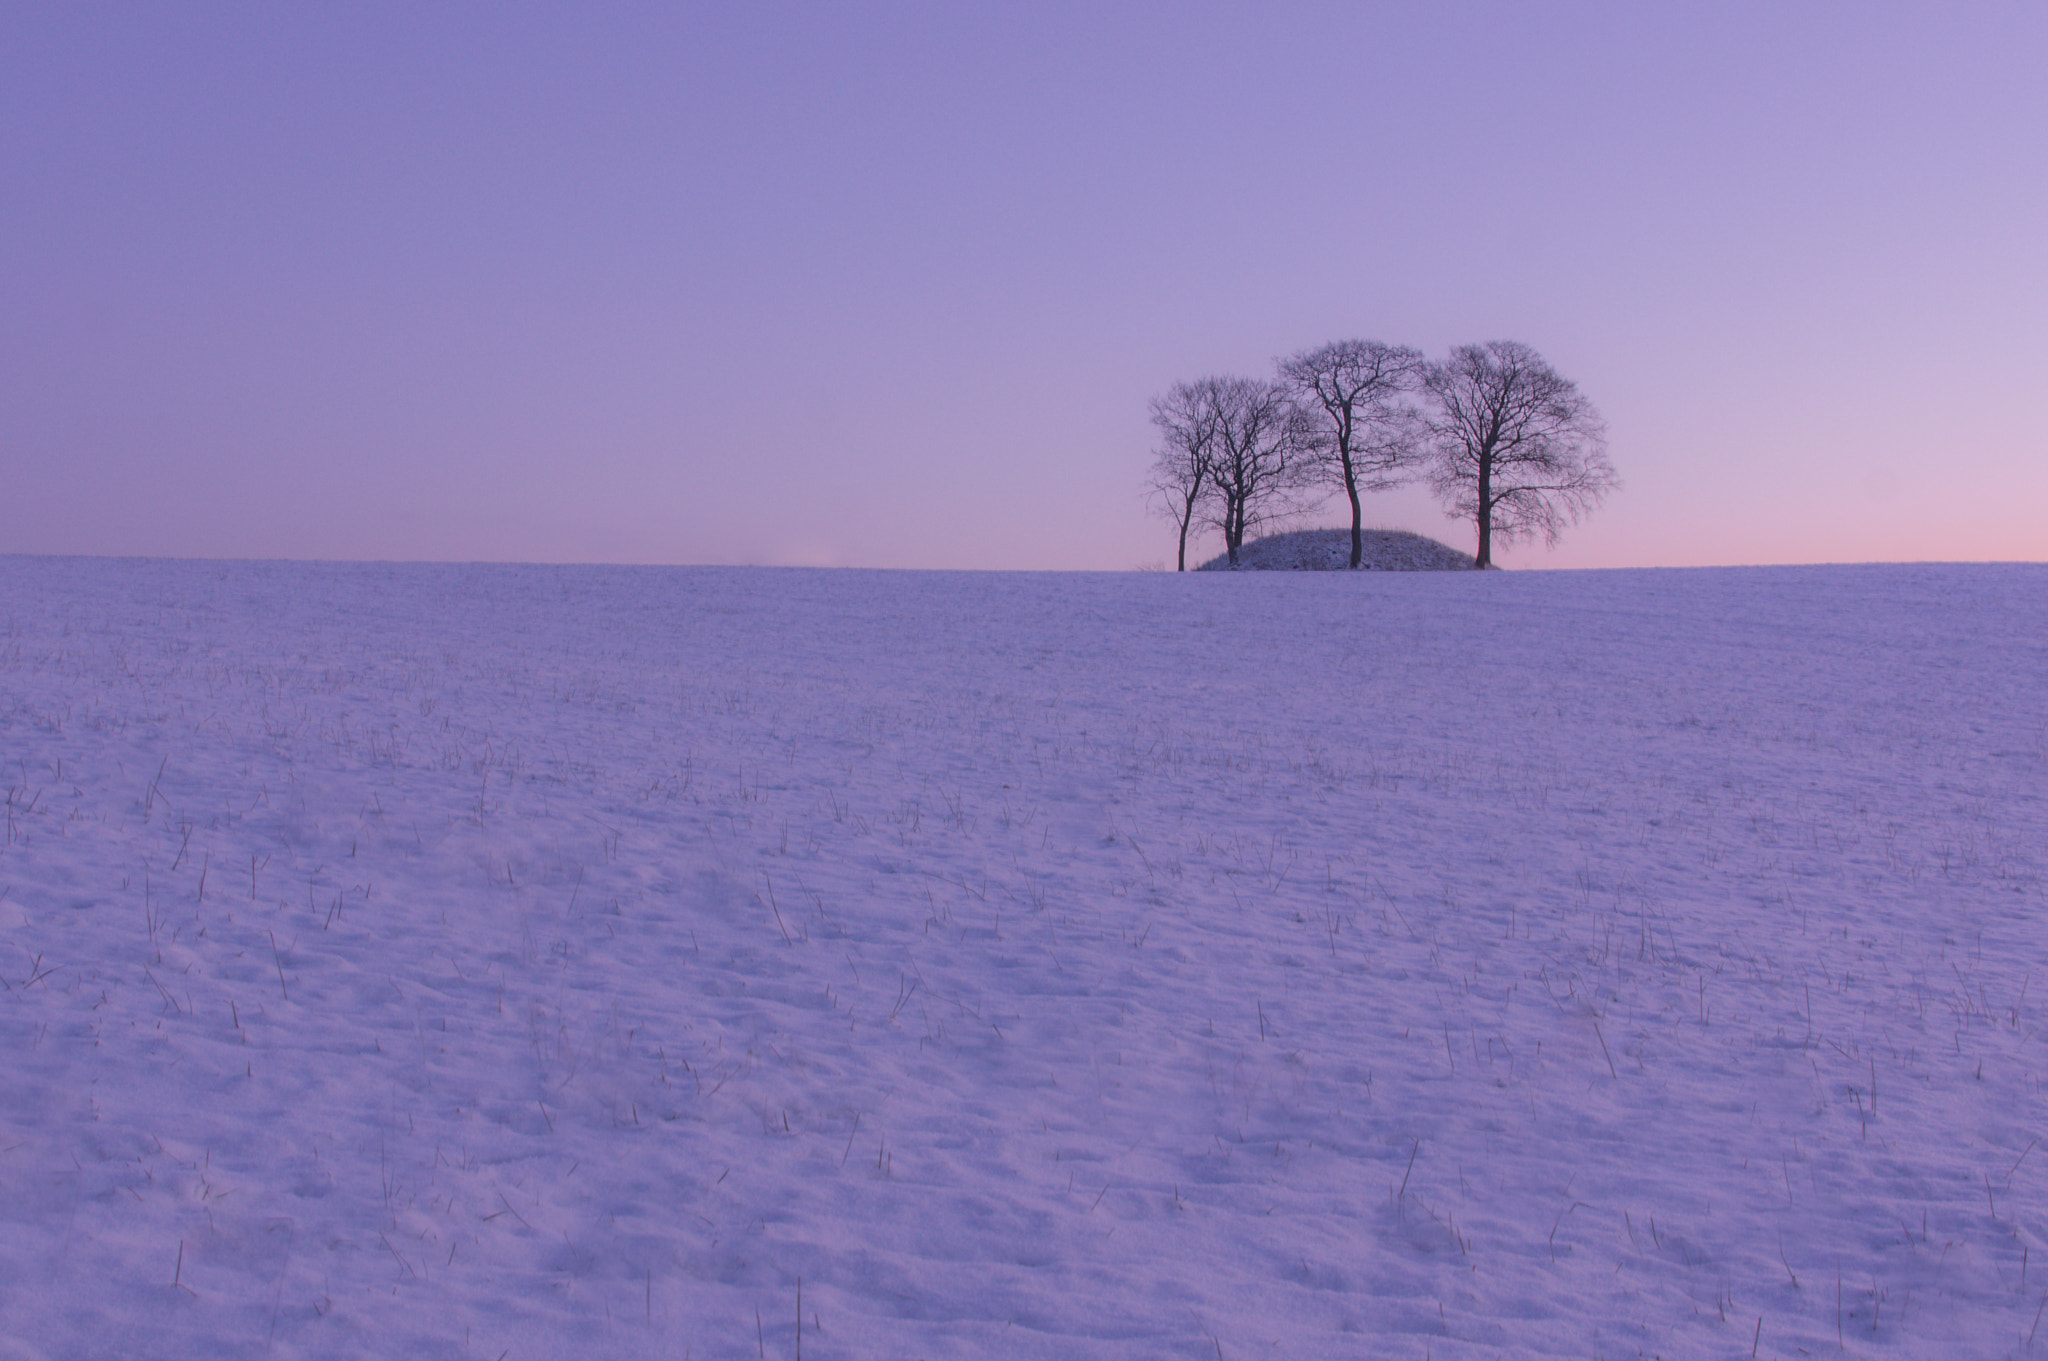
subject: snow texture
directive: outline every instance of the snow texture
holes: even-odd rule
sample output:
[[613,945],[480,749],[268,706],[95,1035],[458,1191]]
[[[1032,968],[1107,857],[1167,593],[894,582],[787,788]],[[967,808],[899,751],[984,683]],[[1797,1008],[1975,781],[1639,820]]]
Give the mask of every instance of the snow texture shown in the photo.
[[[1266,536],[1241,546],[1239,567],[1232,569],[1226,552],[1200,565],[1197,570],[1212,571],[1245,570],[1349,570],[1351,537],[1349,528],[1299,530]],[[1362,570],[1403,571],[1472,570],[1474,557],[1409,530],[1366,530],[1362,532]]]
[[0,1357],[1431,1357],[2017,1356],[2048,1342],[2043,1093],[2048,569],[1976,566],[1487,574],[1042,575],[0,559],[0,769]]

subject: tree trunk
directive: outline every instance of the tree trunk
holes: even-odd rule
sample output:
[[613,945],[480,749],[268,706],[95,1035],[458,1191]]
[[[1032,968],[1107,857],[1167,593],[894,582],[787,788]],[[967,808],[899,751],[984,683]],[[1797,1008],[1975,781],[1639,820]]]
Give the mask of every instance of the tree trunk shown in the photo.
[[1346,483],[1352,514],[1350,568],[1357,571],[1362,565],[1362,513],[1360,499],[1356,486],[1355,479],[1347,475]]
[[1491,494],[1491,455],[1482,455],[1478,463],[1478,486],[1477,491],[1478,513],[1478,537],[1475,565],[1475,570],[1485,570],[1491,566],[1490,553],[1492,508],[1493,502]]

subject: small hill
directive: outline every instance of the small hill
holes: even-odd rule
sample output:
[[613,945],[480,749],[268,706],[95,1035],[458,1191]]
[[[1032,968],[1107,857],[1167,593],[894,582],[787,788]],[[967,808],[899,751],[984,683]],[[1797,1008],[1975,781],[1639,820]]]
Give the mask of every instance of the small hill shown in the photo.
[[[1349,564],[1351,540],[1349,528],[1303,530],[1271,535],[1243,545],[1238,570],[1346,570]],[[1367,529],[1363,535],[1362,570],[1401,571],[1472,570],[1474,557],[1427,537],[1407,531]],[[1197,570],[1231,570],[1226,553],[1200,565]]]

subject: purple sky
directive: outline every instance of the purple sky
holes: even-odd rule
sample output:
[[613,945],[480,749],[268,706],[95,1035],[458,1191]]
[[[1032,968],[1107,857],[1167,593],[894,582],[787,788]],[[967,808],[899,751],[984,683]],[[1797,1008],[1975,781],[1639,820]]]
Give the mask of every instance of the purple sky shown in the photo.
[[[1147,399],[1177,378],[1267,370],[1274,355],[1354,334],[1425,348],[1503,337],[1532,343],[1604,410],[1625,489],[1559,547],[1508,551],[1508,567],[2048,557],[2048,5],[2025,4],[1299,5],[737,6],[28,5],[0,9],[0,552],[1120,569],[1171,558],[1170,528],[1146,513]],[[1417,490],[1378,498],[1367,518],[1469,546],[1469,534]]]

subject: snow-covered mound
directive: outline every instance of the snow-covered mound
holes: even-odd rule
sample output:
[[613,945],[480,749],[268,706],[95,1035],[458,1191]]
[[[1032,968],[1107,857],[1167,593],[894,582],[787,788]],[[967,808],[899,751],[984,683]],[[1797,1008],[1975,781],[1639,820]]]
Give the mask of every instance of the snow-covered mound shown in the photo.
[[[1351,536],[1348,528],[1301,530],[1266,536],[1241,547],[1239,570],[1347,570],[1350,564]],[[1425,536],[1407,531],[1371,529],[1364,531],[1361,569],[1392,571],[1470,570],[1474,565],[1473,557]],[[1202,564],[1197,570],[1231,570],[1227,553]]]
[[1178,574],[935,573],[0,560],[0,1361],[101,1357],[712,1358],[1383,1358],[2033,1356],[2048,1282],[2048,655],[2048,569],[2015,566],[1246,576],[1227,592]]

